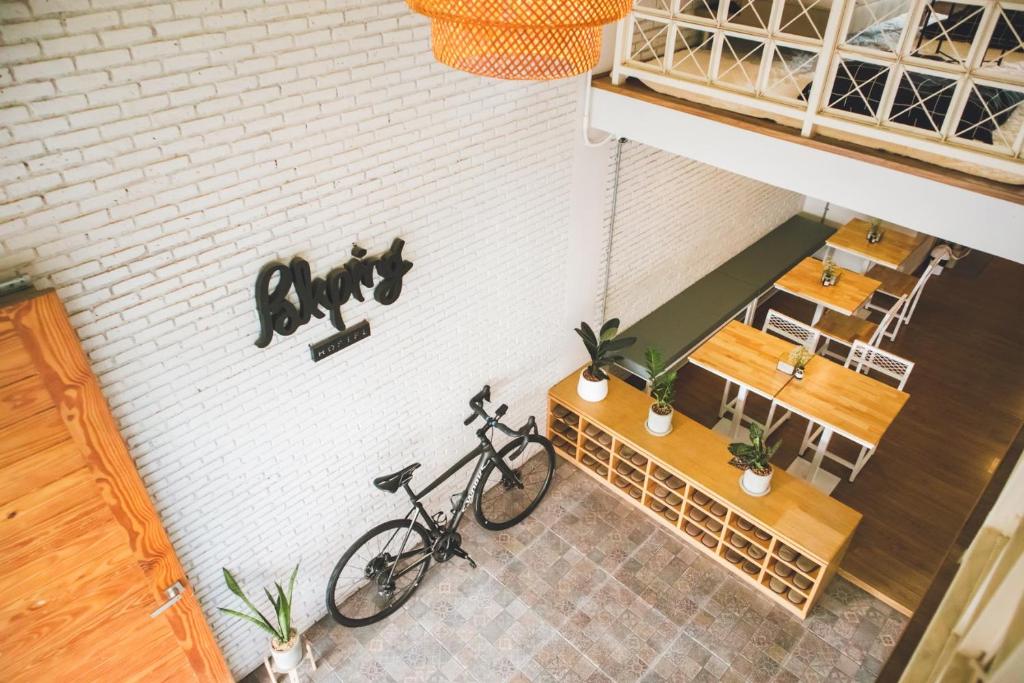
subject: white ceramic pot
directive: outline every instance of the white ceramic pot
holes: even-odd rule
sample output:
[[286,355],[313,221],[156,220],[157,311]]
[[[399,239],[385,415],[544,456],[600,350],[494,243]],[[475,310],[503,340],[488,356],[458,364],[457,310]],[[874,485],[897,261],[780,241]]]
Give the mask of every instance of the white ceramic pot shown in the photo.
[[608,383],[607,379],[596,381],[589,380],[585,377],[583,372],[581,372],[578,383],[577,390],[578,395],[583,399],[590,402],[599,402],[605,399],[608,393]]
[[757,474],[750,469],[745,469],[741,477],[741,486],[747,494],[754,496],[761,496],[765,495],[770,491],[772,474],[770,471],[768,475],[761,475]]
[[646,424],[648,431],[655,435],[667,435],[672,429],[672,421],[673,413],[670,411],[667,415],[663,415],[655,411],[655,406],[653,403],[650,408]]
[[286,649],[279,649],[279,644],[276,640],[272,640],[271,645],[271,655],[274,667],[278,672],[283,673],[294,671],[299,665],[303,659],[302,640],[300,635],[294,634],[289,642],[281,646]]

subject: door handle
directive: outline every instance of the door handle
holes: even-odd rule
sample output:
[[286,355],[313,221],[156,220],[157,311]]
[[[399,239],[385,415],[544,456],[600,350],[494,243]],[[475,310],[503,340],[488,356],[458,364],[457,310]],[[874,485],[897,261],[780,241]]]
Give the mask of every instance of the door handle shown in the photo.
[[150,618],[155,618],[181,600],[184,594],[186,589],[180,580],[173,584],[164,591],[168,599],[163,603],[154,611],[150,614]]

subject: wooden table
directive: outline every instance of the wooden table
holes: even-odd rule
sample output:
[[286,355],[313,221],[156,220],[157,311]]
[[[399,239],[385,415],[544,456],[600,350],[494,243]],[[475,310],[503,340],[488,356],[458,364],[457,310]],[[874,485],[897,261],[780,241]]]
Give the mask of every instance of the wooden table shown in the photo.
[[811,301],[817,305],[811,324],[817,324],[825,308],[847,315],[852,315],[864,305],[881,284],[878,280],[837,267],[840,275],[836,284],[826,287],[821,282],[823,263],[819,260],[808,256],[774,284],[777,289]]
[[834,432],[868,449],[875,449],[909,397],[907,393],[816,355],[806,366],[804,379],[787,383],[775,398],[777,404],[822,425],[822,432],[806,479],[829,493],[839,479],[819,469]]
[[910,256],[923,242],[925,238],[921,235],[912,235],[883,227],[884,235],[880,242],[872,244],[867,241],[866,236],[871,224],[863,219],[853,219],[838,229],[836,233],[826,240],[826,244],[834,249],[846,252],[893,269],[899,269]]
[[691,363],[736,384],[738,389],[731,430],[734,439],[738,439],[742,424],[742,416],[748,391],[753,391],[771,401],[793,377],[776,369],[778,360],[795,349],[797,345],[774,336],[737,321],[732,321],[697,348],[688,358]]

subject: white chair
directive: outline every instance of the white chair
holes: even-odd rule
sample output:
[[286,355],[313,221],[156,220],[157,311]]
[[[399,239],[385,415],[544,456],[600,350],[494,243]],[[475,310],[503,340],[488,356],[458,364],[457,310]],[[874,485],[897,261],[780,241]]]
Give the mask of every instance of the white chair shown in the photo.
[[[844,366],[867,375],[872,369],[895,381],[898,389],[903,390],[914,367],[913,362],[863,342],[855,341],[847,358]],[[851,462],[829,451],[824,452],[824,456],[852,470],[848,481],[853,482],[875,451],[875,448],[861,447],[856,462]],[[822,428],[809,421],[799,451],[801,455],[810,447],[817,448],[817,440],[821,437]]]
[[820,336],[818,331],[811,326],[778,312],[773,309],[769,309],[762,327],[762,331],[773,334],[787,340],[805,347],[809,352],[814,353],[817,347]]
[[893,328],[898,325],[901,314],[909,300],[905,296],[897,299],[884,313],[882,320],[878,323],[856,316],[848,316],[827,310],[815,326],[825,340],[819,352],[823,356],[843,363],[848,355],[837,354],[829,349],[833,342],[852,348],[853,344],[860,342],[876,346],[885,338],[893,339],[895,335]]
[[[932,259],[920,277],[914,282],[912,278],[903,273],[878,265],[873,266],[865,275],[877,279],[883,283],[877,293],[892,298],[907,297],[907,306],[900,311],[900,315],[894,327],[884,337],[894,341],[901,326],[909,324],[925,286],[930,278],[940,269],[939,263],[940,259],[936,257]],[[881,312],[886,312],[886,308],[877,304],[870,300],[866,307],[870,310]]]
[[844,366],[867,375],[873,370],[895,381],[898,389],[903,390],[915,365],[913,361],[908,360],[872,345],[859,342],[855,342],[852,347]]

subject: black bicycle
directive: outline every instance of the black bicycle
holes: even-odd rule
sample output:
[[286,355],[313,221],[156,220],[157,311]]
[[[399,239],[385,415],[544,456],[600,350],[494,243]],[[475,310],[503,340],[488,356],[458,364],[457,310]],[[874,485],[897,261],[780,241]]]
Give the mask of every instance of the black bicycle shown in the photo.
[[[477,522],[487,530],[503,530],[519,523],[533,512],[549,489],[556,458],[551,443],[538,433],[535,419],[531,415],[521,429],[512,429],[500,422],[509,407],[503,403],[490,417],[483,408],[484,401],[490,401],[490,387],[486,386],[469,402],[473,412],[463,423],[468,426],[479,416],[486,422],[476,433],[480,444],[417,494],[408,485],[420,462],[372,481],[378,489],[392,493],[403,487],[413,506],[404,518],[382,523],[359,538],[343,555],[333,570],[327,587],[326,602],[331,616],[343,626],[358,627],[375,623],[399,609],[418,587],[432,562],[445,562],[454,557],[466,559],[474,569],[477,565],[462,547],[458,530],[471,497]],[[465,490],[453,495],[450,518],[442,511],[430,516],[420,501],[475,458],[476,464]],[[490,436],[495,429],[513,439],[496,451]]]

